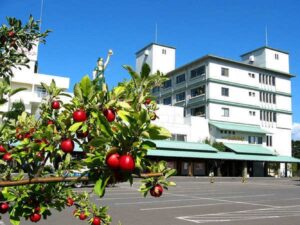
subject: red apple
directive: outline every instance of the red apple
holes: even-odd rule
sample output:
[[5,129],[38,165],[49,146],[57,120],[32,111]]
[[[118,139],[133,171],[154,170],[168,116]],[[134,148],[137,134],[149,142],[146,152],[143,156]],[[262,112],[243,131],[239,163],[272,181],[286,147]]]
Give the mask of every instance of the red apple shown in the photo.
[[28,138],[28,140],[31,136],[31,134],[29,132],[25,134],[24,137],[24,138]]
[[60,146],[63,152],[68,153],[69,153],[73,152],[74,148],[74,141],[70,139],[65,139],[61,141],[61,146]]
[[150,192],[151,196],[156,197],[160,197],[162,195],[163,191],[163,189],[161,185],[157,184],[155,186],[150,189]]
[[48,120],[47,123],[47,125],[51,125],[55,123],[54,122],[53,120]]
[[0,145],[0,151],[1,153],[5,153],[6,151],[5,147],[2,145]]
[[129,154],[125,155],[122,155],[120,158],[120,166],[121,170],[129,172],[133,171],[135,167],[135,163],[133,157]]
[[118,153],[114,153],[109,155],[106,157],[106,163],[110,169],[118,169],[120,165],[120,155]]
[[38,222],[41,218],[41,214],[37,213],[34,213],[30,215],[30,218],[31,222],[36,222],[34,223]]
[[51,105],[52,107],[52,109],[59,109],[60,107],[60,102],[58,101],[53,101]]
[[24,138],[25,137],[21,134],[16,134],[16,138],[19,140],[23,140]]
[[3,160],[7,161],[11,161],[12,160],[12,156],[11,153],[5,153],[3,156]]
[[101,218],[94,216],[92,220],[92,225],[100,225],[101,223]]
[[14,37],[15,36],[15,32],[13,31],[9,31],[8,34],[9,37]]
[[107,109],[103,111],[104,116],[105,116],[108,121],[109,122],[113,122],[114,121],[116,116],[115,115],[115,111],[112,109]]
[[69,207],[74,205],[74,201],[70,196],[69,198],[68,196],[66,205],[69,206]]
[[86,216],[85,212],[81,212],[79,216],[80,221],[81,220],[85,220],[87,218],[87,214]]
[[144,104],[149,105],[150,104],[152,100],[149,98],[147,98],[144,103]]
[[82,122],[86,121],[87,117],[87,116],[86,112],[82,109],[79,109],[73,112],[73,118],[74,122]]
[[87,137],[89,133],[88,131],[82,132],[84,131],[78,130],[76,132],[76,136],[78,139],[82,139]]
[[5,202],[4,202],[0,204],[0,213],[4,214],[5,213],[9,210],[9,204]]

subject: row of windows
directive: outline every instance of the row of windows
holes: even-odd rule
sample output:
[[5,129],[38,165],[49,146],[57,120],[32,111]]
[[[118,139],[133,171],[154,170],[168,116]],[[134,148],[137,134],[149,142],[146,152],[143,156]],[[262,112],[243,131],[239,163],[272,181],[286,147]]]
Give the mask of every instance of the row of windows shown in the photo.
[[[190,79],[192,79],[196,77],[205,75],[205,66],[200,66],[202,67],[199,67],[190,71]],[[186,77],[185,74],[181,74],[177,76],[176,77],[176,84],[179,84],[186,81]],[[162,86],[162,87],[166,89],[166,88],[170,88],[172,85],[172,79],[165,81]],[[157,92],[157,89],[153,89],[153,93]]]
[[220,129],[220,133],[223,134],[231,134],[235,135],[235,131],[221,130]]
[[260,73],[259,74],[259,83],[261,83],[274,86],[276,85],[276,80],[275,76],[268,75]]
[[194,116],[205,116],[205,106],[199,106],[201,107],[192,108],[191,111],[191,115]]
[[277,122],[277,116],[276,112],[267,111],[265,110],[261,110],[260,113],[260,120],[263,121],[273,122]]
[[260,101],[263,102],[276,104],[276,94],[272,93],[264,92],[260,92]]
[[[197,87],[190,90],[190,93],[192,98],[200,95],[205,94],[205,86],[199,86],[201,87]],[[186,99],[186,92],[183,92],[176,94],[175,99],[176,97],[176,102],[182,101]],[[163,99],[163,104],[167,105],[171,105],[172,103],[172,101],[171,96]]]
[[249,111],[250,116],[256,116],[256,111]]
[[181,134],[172,134],[172,135],[170,139],[170,140],[177,141],[187,141],[187,135]]
[[266,137],[266,145],[268,146],[272,146],[272,141],[273,143],[272,139],[272,136],[268,135]]

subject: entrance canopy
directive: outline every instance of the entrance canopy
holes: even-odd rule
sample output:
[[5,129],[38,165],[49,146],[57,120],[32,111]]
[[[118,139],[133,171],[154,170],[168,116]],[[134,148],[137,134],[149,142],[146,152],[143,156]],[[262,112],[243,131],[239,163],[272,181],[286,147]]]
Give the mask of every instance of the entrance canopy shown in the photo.
[[224,143],[225,146],[236,153],[241,154],[246,154],[263,155],[274,155],[276,154],[272,151],[260,145],[246,144],[240,144]]
[[272,162],[293,163],[300,163],[300,159],[288,156],[280,156],[276,155],[268,149],[258,145],[225,144],[226,147],[230,148],[234,152],[223,152],[219,151],[211,146],[206,144],[186,142],[174,141],[153,141],[157,144],[157,149],[153,150],[148,150],[148,156],[154,157],[177,158],[191,158],[204,159],[227,160],[250,161]]
[[244,124],[234,123],[229,122],[215,121],[212,120],[208,123],[218,128],[219,129],[223,130],[238,131],[243,132],[260,134],[264,134],[268,133],[268,132],[260,128],[260,126]]

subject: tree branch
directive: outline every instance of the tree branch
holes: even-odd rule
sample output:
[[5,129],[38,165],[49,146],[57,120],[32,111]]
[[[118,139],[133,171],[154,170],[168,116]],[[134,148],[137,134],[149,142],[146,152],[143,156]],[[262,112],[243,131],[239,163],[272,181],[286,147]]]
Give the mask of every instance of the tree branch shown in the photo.
[[[87,177],[39,177],[41,178],[24,179],[16,181],[0,181],[0,187],[17,186],[35,184],[51,183],[68,182],[72,182],[89,181],[89,178]],[[142,174],[138,177],[142,178],[145,178],[162,176],[164,174],[160,173],[144,173],[146,174]]]

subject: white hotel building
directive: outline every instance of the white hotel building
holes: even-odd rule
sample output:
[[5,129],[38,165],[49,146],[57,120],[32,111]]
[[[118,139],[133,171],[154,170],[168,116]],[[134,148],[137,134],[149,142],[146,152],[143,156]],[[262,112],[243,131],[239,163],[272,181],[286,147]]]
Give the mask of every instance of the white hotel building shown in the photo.
[[41,86],[41,82],[45,83],[45,84],[49,85],[53,79],[56,83],[57,87],[61,88],[65,91],[69,89],[70,78],[66,77],[50,75],[41,74],[37,72],[37,60],[38,46],[34,46],[32,50],[26,54],[30,60],[28,64],[29,68],[25,67],[21,67],[21,70],[17,69],[13,69],[14,76],[11,80],[11,85],[13,89],[20,88],[26,88],[26,90],[20,92],[12,96],[9,100],[9,102],[1,106],[0,109],[1,112],[7,112],[11,107],[14,102],[18,102],[22,101],[24,103],[26,112],[36,115],[37,114],[39,105],[44,97],[47,95],[46,90]]
[[[173,139],[186,142],[175,142],[161,141],[157,142],[157,150],[150,151],[150,156],[167,160],[171,165],[179,170],[179,174],[192,175],[208,175],[213,169],[216,173],[228,176],[236,176],[247,173],[251,176],[263,176],[274,175],[270,169],[272,163],[280,163],[280,169],[275,171],[279,175],[290,175],[290,162],[300,163],[299,159],[291,158],[291,137],[292,121],[291,80],[294,76],[289,71],[289,56],[287,52],[265,46],[241,55],[241,61],[237,61],[212,55],[206,55],[175,69],[175,48],[152,43],[148,45],[136,53],[136,67],[139,72],[143,63],[148,63],[154,72],[159,70],[167,75],[170,79],[164,83],[162,87],[153,89],[153,95],[157,97],[157,102],[161,104],[158,114],[159,118],[156,122],[170,130],[173,135]],[[206,139],[211,144],[221,141],[224,145],[225,151],[220,151],[204,143]]]

